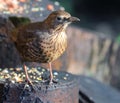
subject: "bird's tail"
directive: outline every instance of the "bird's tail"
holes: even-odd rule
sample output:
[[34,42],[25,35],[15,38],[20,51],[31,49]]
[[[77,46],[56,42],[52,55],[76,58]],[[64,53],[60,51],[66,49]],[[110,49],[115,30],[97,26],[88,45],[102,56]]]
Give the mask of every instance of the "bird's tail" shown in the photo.
[[[17,35],[17,31],[18,33],[17,28],[23,25],[31,22],[29,18],[23,17],[19,17],[11,16],[10,18],[9,16],[6,26],[7,32],[5,36],[4,34],[4,36],[0,34],[0,38],[1,37],[7,37],[14,42],[16,41]],[[6,36],[6,35],[7,35],[8,36]]]
[[4,17],[0,17],[0,40],[1,42],[4,41],[8,40],[10,36],[9,33],[11,31],[15,28],[11,22],[6,18]]

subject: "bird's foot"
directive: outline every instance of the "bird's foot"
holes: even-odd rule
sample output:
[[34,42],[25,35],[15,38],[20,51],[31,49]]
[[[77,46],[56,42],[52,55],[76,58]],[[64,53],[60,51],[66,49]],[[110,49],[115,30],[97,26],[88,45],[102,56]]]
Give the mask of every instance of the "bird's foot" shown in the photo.
[[57,84],[59,82],[57,80],[53,79],[52,78],[49,82],[49,84],[53,84],[53,83]]
[[57,84],[59,82],[57,80],[53,79],[47,79],[42,82],[48,85]]
[[24,87],[24,89],[29,88],[29,89],[32,88],[30,89],[36,91],[37,89],[37,88],[29,78],[27,78],[26,81],[27,82]]
[[54,79],[50,79],[49,81],[48,79],[49,85],[56,84],[58,83],[58,81]]
[[29,94],[30,92],[34,92],[35,93],[37,91],[35,87],[36,86],[30,85],[27,83],[25,83],[23,89],[20,94],[20,97],[24,98],[23,97],[27,94],[25,93]]

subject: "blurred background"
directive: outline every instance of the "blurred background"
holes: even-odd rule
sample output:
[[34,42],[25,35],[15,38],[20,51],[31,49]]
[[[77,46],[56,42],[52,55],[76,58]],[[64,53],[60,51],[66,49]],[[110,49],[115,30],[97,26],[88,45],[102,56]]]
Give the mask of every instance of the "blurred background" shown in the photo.
[[[6,17],[13,16],[22,16],[29,17],[32,21],[36,21],[43,20],[51,11],[60,9],[64,10],[64,9],[73,15],[79,17],[81,21],[78,23],[72,24],[72,25],[68,27],[67,31],[68,39],[68,47],[65,53],[57,60],[53,63],[53,65],[54,69],[59,70],[70,72],[70,73],[80,75],[84,75],[92,77],[106,84],[108,84],[120,90],[120,11],[120,0],[65,0],[63,1],[61,0],[12,0],[14,1],[9,0],[0,0],[1,4],[0,5],[0,14],[2,18],[0,18],[0,33],[3,34],[7,33],[6,26]],[[20,67],[21,65],[19,57],[19,55],[14,47],[13,43],[12,43],[8,40],[4,40],[0,39],[0,67],[3,68]],[[28,63],[29,66],[38,66],[42,64],[36,63]],[[43,63],[42,66],[46,66]],[[4,23],[4,28],[3,26]]]

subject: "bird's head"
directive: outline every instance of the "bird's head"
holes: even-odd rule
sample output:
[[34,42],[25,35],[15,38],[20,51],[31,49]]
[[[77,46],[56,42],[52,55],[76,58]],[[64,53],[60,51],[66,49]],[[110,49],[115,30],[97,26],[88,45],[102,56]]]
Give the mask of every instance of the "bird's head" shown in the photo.
[[55,11],[50,14],[45,21],[46,21],[49,26],[53,28],[64,28],[65,29],[68,25],[69,24],[72,22],[79,21],[80,21],[80,19],[76,17],[71,16],[68,12],[60,10],[59,11]]

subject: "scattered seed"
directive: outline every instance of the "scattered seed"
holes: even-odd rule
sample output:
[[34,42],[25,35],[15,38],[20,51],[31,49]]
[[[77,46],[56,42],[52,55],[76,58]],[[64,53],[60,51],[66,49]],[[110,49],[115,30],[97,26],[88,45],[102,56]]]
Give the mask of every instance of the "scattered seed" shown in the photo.
[[33,80],[37,83],[40,81],[37,80]]
[[42,69],[42,72],[46,71],[44,70],[46,69]]
[[69,74],[66,74],[66,76],[69,76]]
[[43,74],[43,72],[40,73]]
[[28,84],[24,85],[28,88],[29,88],[29,85]]
[[58,75],[58,72],[54,72],[54,75]]
[[21,68],[16,68],[17,71],[21,71]]
[[13,68],[9,68],[10,71],[11,69],[11,71],[15,69]]
[[33,76],[33,79],[36,79],[36,76]]
[[40,81],[43,79],[39,77],[36,79]]
[[67,80],[67,77],[62,78],[65,80]]
[[15,83],[15,81],[11,80],[12,83]]
[[8,73],[8,69],[5,69],[4,71],[3,69],[3,73]]

